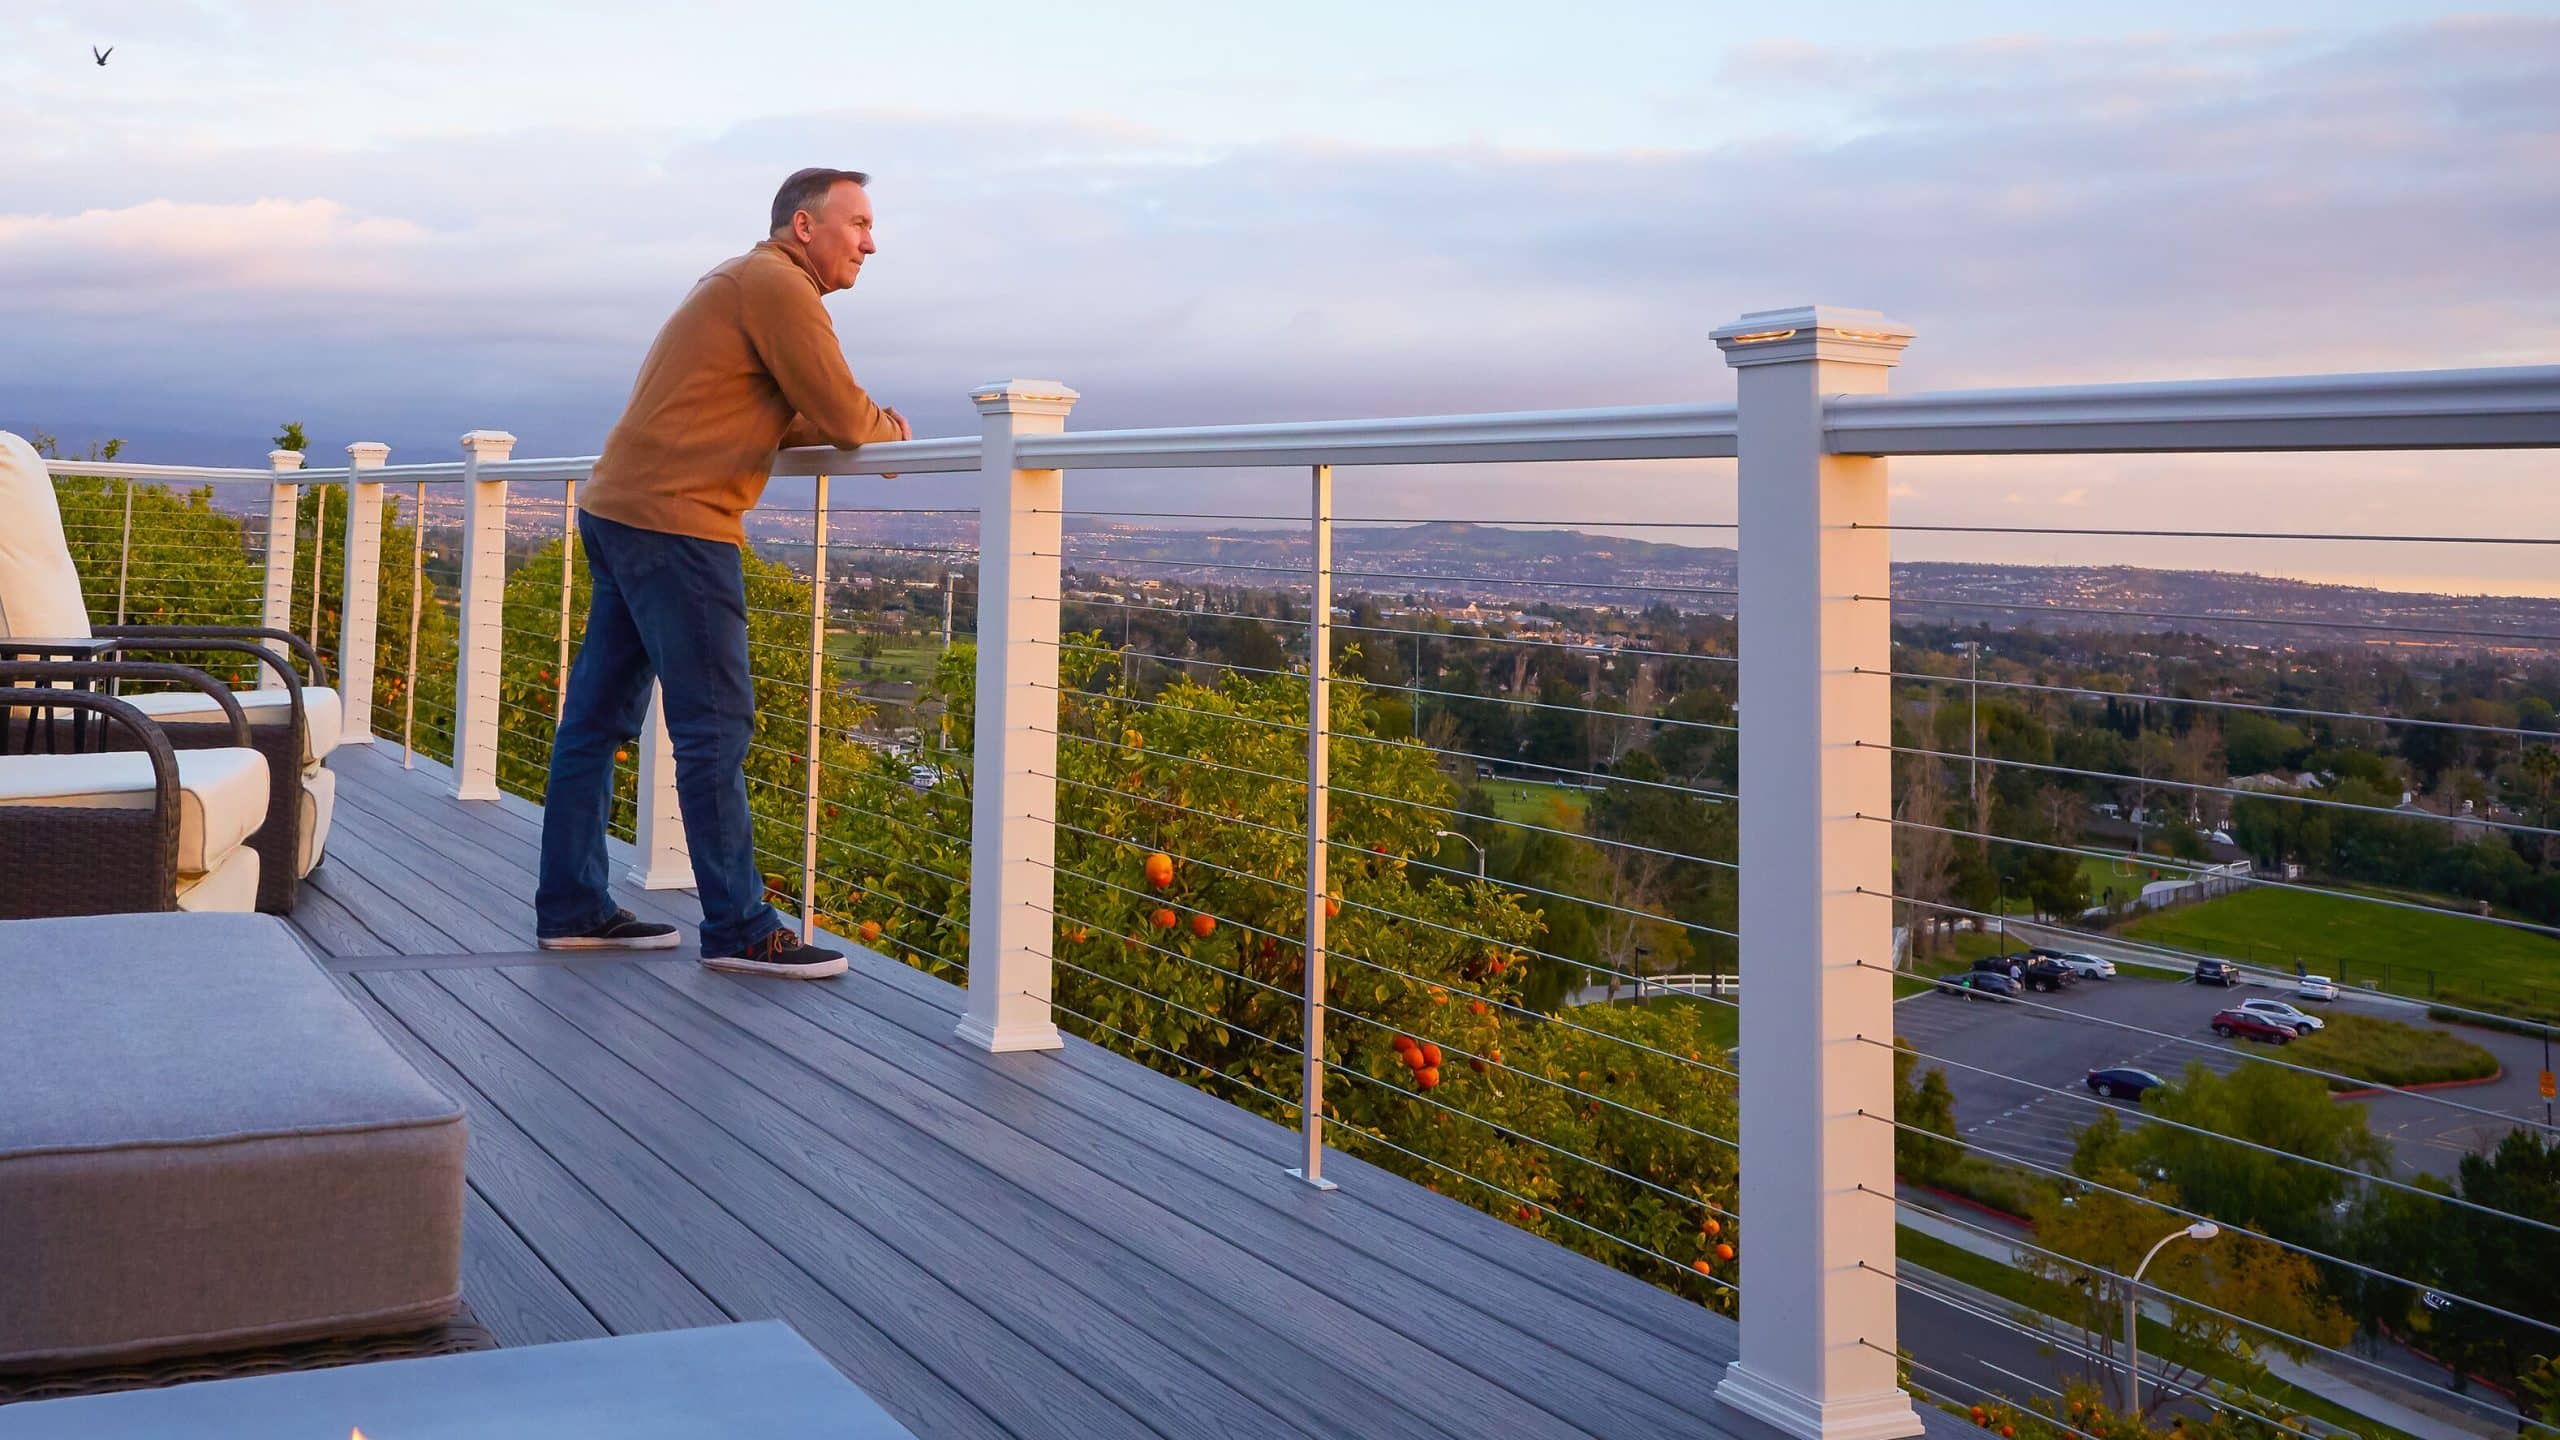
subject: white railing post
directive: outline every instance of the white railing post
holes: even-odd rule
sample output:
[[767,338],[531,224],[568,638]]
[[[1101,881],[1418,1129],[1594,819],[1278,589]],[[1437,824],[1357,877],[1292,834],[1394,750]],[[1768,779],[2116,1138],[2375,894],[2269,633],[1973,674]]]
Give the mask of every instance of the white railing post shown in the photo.
[[1891,815],[1891,763],[1890,742],[1889,606],[1852,597],[1889,595],[1886,466],[1880,457],[1827,454],[1823,416],[1832,395],[1880,393],[1911,332],[1872,312],[1809,307],[1749,314],[1713,334],[1738,377],[1740,824],[1740,968],[1751,1006],[1751,1042],[1742,1048],[1740,1210],[1747,1239],[1740,1355],[1716,1389],[1718,1400],[1802,1440],[1879,1440],[1920,1434],[1922,1422],[1897,1382],[1893,1130],[1890,828],[1867,818]]
[[461,799],[497,799],[496,779],[506,551],[507,482],[483,477],[482,466],[509,458],[516,438],[502,431],[474,431],[462,436],[464,506],[454,752],[455,796]]
[[[300,470],[305,460],[300,452],[280,449],[269,452],[268,461],[277,478],[271,486],[266,543],[266,569],[261,624],[268,628],[289,630],[292,626],[292,600],[300,486],[298,481],[284,478]],[[316,646],[318,637],[306,637]]]
[[675,768],[670,737],[665,724],[662,696],[653,682],[649,707],[636,745],[637,779],[636,860],[628,878],[642,888],[652,890],[687,888],[693,879],[675,782]]
[[372,715],[380,594],[383,483],[363,478],[366,472],[377,470],[386,462],[390,447],[378,442],[357,442],[347,445],[349,470],[338,675],[344,718],[342,744],[369,745],[374,739]]
[[1056,786],[1060,622],[1061,472],[1018,467],[1015,444],[1022,436],[1060,433],[1078,394],[1055,382],[1015,380],[979,388],[971,397],[984,419],[980,505],[980,586],[973,765],[974,793],[967,1004],[958,1032],[964,1041],[996,1052],[1060,1047],[1051,1012]]

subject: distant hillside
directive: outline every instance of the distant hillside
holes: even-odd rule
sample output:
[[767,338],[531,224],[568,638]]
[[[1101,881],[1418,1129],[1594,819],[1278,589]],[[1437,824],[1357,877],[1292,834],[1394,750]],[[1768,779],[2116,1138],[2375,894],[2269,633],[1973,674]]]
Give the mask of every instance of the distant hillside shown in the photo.
[[[2560,599],[2454,596],[2319,583],[2237,572],[2110,566],[2042,566],[1914,561],[1893,567],[1897,618],[2002,627],[2188,631],[2277,647],[2391,641],[2461,648],[2560,650]],[[1738,552],[1729,546],[1686,545],[1564,530],[1528,530],[1480,524],[1429,523],[1402,527],[1338,526],[1337,572],[1375,571],[1377,579],[1343,573],[1340,590],[1525,604],[1545,601],[1640,608],[1661,602],[1690,610],[1731,613]],[[1274,529],[1175,530],[1095,522],[1071,529],[1066,550],[1071,563],[1090,572],[1239,587],[1281,583],[1280,577],[1249,568],[1303,569],[1310,550],[1303,531]],[[2075,610],[2148,612],[2158,617],[2071,613]],[[2360,626],[2407,627],[2394,636]]]

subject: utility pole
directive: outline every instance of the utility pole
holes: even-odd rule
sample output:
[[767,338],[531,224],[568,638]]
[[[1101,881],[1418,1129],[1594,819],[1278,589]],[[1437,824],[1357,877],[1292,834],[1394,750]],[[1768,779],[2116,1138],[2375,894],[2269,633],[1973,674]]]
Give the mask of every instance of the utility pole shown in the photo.
[[942,648],[947,652],[951,647],[953,640],[954,598],[954,585],[959,577],[957,572],[946,571],[945,582]]

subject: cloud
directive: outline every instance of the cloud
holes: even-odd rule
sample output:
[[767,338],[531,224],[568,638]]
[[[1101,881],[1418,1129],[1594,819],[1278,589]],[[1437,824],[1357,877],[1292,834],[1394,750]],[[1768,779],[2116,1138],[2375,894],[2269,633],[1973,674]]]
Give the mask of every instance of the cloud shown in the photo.
[[[372,436],[441,456],[462,429],[503,424],[539,454],[597,446],[659,321],[700,271],[753,240],[774,180],[810,157],[852,156],[877,171],[884,254],[834,310],[858,375],[938,432],[973,426],[964,389],[1007,373],[1061,377],[1085,393],[1079,427],[1720,399],[1731,384],[1705,332],[1741,311],[1812,300],[1879,307],[1919,329],[1897,388],[2539,361],[2560,358],[2560,89],[2560,22],[2463,20],[2339,42],[2286,34],[2080,43],[2027,37],[1893,53],[1799,44],[1738,53],[1716,103],[1818,88],[1841,101],[1835,124],[1702,148],[1592,154],[1315,143],[1209,144],[1103,117],[1043,122],[871,110],[763,117],[706,137],[676,131],[427,133],[362,145],[168,143],[165,112],[93,112],[0,155],[0,423],[238,432],[243,456],[287,413],[338,439]],[[1398,504],[1455,514],[1552,494],[1550,477],[1392,471]],[[1932,479],[1933,505],[2070,504],[2103,513],[2125,468],[2085,468],[2066,489]],[[1718,482],[1654,491],[1677,518],[1724,518],[1731,501]]]

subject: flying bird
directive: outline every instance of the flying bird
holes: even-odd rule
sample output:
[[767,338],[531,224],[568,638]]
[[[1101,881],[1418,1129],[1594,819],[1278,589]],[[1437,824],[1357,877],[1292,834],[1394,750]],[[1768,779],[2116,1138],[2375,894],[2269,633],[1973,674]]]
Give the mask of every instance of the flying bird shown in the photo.
[[93,46],[92,51],[95,62],[99,67],[107,66],[108,58],[116,47],[110,46],[102,51]]

